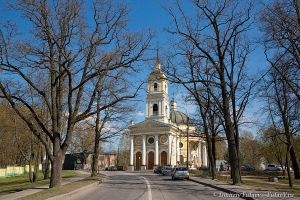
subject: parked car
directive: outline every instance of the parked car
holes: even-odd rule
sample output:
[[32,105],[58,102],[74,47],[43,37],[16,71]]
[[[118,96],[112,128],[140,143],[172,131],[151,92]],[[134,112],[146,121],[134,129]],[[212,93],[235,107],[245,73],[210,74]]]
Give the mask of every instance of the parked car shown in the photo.
[[189,180],[189,173],[187,168],[185,167],[175,167],[172,173],[171,172],[171,176],[173,180],[178,179],[185,179]]
[[245,164],[245,166],[244,164],[241,168],[242,171],[254,171],[254,168],[250,165]]
[[164,167],[162,170],[162,175],[171,175],[171,174],[173,170],[173,168],[171,167]]
[[278,165],[270,164],[272,165],[267,165],[266,169],[264,170],[269,171],[280,171],[283,169]]
[[206,171],[210,169],[206,166],[202,166],[197,169],[199,170]]
[[117,167],[115,166],[111,166],[109,169],[109,171],[117,171]]
[[155,166],[154,173],[162,173],[162,168],[164,167],[160,166],[157,166],[156,168]]

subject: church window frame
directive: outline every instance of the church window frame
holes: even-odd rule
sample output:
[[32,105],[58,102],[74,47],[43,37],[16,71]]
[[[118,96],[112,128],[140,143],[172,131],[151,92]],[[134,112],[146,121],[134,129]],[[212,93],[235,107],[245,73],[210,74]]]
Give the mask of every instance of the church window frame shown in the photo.
[[182,146],[184,146],[182,142],[179,142],[179,147],[180,149],[184,147]]
[[152,145],[156,142],[155,141],[154,137],[150,136],[147,140],[147,143],[150,145]]
[[153,104],[153,115],[158,115],[158,109],[159,111],[158,107],[158,104]]
[[157,92],[158,90],[158,83],[154,83],[154,87],[152,88],[154,88],[154,92]]
[[169,139],[165,136],[161,136],[160,141],[162,144],[166,144],[168,140]]
[[141,137],[137,137],[135,140],[135,144],[137,145],[141,145],[142,143],[142,138]]

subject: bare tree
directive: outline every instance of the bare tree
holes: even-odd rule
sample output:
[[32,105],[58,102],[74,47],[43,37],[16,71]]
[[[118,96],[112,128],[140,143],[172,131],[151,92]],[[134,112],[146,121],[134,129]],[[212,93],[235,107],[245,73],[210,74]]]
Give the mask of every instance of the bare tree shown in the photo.
[[[299,78],[300,62],[299,58],[300,52],[300,5],[300,1],[296,0],[290,0],[286,1],[276,0],[271,3],[264,5],[260,15],[260,28],[265,33],[262,41],[265,46],[265,54],[270,65],[270,69],[269,74],[271,78],[267,81],[266,85],[273,84],[269,87],[274,91],[272,95],[276,95],[272,99],[270,103],[275,106],[275,110],[278,112],[277,115],[280,119],[281,128],[286,133],[286,139],[287,149],[291,157],[292,163],[293,165],[295,178],[300,179],[300,173],[299,162],[292,143],[293,138],[292,135],[299,131],[299,123],[295,126],[294,120],[299,116],[298,111],[299,110],[292,106],[298,106],[300,100],[299,89]],[[278,125],[277,121],[275,124]]]
[[251,132],[246,131],[241,133],[241,139],[240,150],[244,157],[244,163],[241,164],[248,164],[252,165],[255,169],[259,169],[261,162],[262,154],[261,156],[260,149],[261,145],[260,147],[259,141],[256,140]]
[[[299,84],[300,56],[300,0],[275,0],[262,5],[260,13],[260,21],[259,26],[261,31],[265,33],[262,39],[265,49],[265,54],[269,63],[270,63],[272,68],[278,72],[282,78],[290,88],[297,98],[300,100],[299,90],[300,88]],[[281,70],[281,65],[277,63],[283,60],[288,61],[288,64],[291,69],[289,74],[283,73]]]
[[[10,4],[10,8],[21,12],[23,18],[27,19],[30,26],[30,30],[22,30],[23,34],[20,40],[20,33],[12,23],[5,24],[0,30],[0,65],[5,76],[0,79],[0,97],[6,99],[31,130],[41,141],[45,147],[52,165],[51,172],[50,187],[56,187],[61,185],[61,178],[62,164],[66,152],[72,141],[74,127],[76,123],[96,114],[98,110],[93,107],[98,89],[93,82],[104,73],[110,72],[127,71],[127,74],[133,74],[137,72],[139,64],[143,58],[153,36],[152,31],[142,31],[138,33],[130,33],[127,29],[129,11],[124,4],[115,4],[108,0],[96,0],[89,2],[78,0],[64,1],[36,1],[18,0]],[[103,110],[125,99],[136,97],[136,92],[131,91],[125,94],[112,94],[114,98],[100,106]],[[51,120],[47,124],[43,122],[37,113],[35,105],[42,105],[47,109]],[[24,114],[18,107],[25,107],[30,114]],[[115,82],[123,81],[116,78]]]
[[277,62],[277,64],[281,63],[281,67],[277,66],[278,70],[280,67],[281,73],[280,75],[275,69],[270,69],[268,75],[264,78],[265,82],[262,88],[264,92],[260,94],[265,100],[265,104],[267,105],[268,111],[273,127],[275,127],[275,135],[272,136],[275,137],[282,135],[284,139],[282,137],[278,137],[279,139],[283,139],[282,141],[286,146],[286,159],[287,169],[289,177],[290,183],[290,187],[292,187],[292,184],[290,176],[289,163],[290,157],[293,165],[295,178],[299,180],[299,164],[297,156],[292,142],[297,135],[299,128],[299,101],[293,92],[293,91],[288,85],[285,80],[281,78],[281,75],[282,74],[285,75],[290,73],[291,68],[284,62]]
[[251,13],[252,5],[251,1],[221,0],[214,1],[200,0],[191,0],[192,5],[196,11],[185,10],[180,1],[176,1],[172,6],[166,8],[173,20],[167,30],[170,33],[177,39],[173,43],[173,51],[169,58],[167,73],[171,78],[171,82],[182,84],[193,96],[199,107],[202,107],[200,95],[198,88],[202,87],[206,87],[219,110],[224,130],[227,138],[233,184],[240,184],[241,178],[239,155],[239,125],[249,98],[252,83],[246,81],[251,79],[247,76],[245,64],[248,56],[251,51],[251,45],[248,39],[247,34],[251,24]]

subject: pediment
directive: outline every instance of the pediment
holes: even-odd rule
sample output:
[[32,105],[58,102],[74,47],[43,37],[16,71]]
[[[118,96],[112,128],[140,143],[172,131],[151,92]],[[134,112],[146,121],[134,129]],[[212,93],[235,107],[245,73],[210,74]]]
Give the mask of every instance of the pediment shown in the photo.
[[130,126],[129,129],[131,132],[142,131],[143,131],[150,130],[148,131],[157,130],[167,130],[172,128],[173,126],[170,124],[165,123],[153,120],[146,120],[144,121],[143,121],[134,125]]

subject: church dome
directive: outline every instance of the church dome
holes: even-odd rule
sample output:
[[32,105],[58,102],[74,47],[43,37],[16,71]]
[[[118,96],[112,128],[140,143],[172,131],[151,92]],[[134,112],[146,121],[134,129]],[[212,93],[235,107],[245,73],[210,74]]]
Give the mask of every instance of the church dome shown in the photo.
[[172,123],[175,123],[179,125],[188,125],[186,124],[192,125],[192,122],[190,118],[185,114],[177,110],[177,102],[173,99],[175,98],[173,98],[170,103],[171,108],[170,113],[170,119]]
[[171,112],[170,110],[170,119],[172,123],[175,123],[179,125],[187,125],[187,123],[191,124],[191,122],[187,115],[181,112],[176,110],[172,110]]

